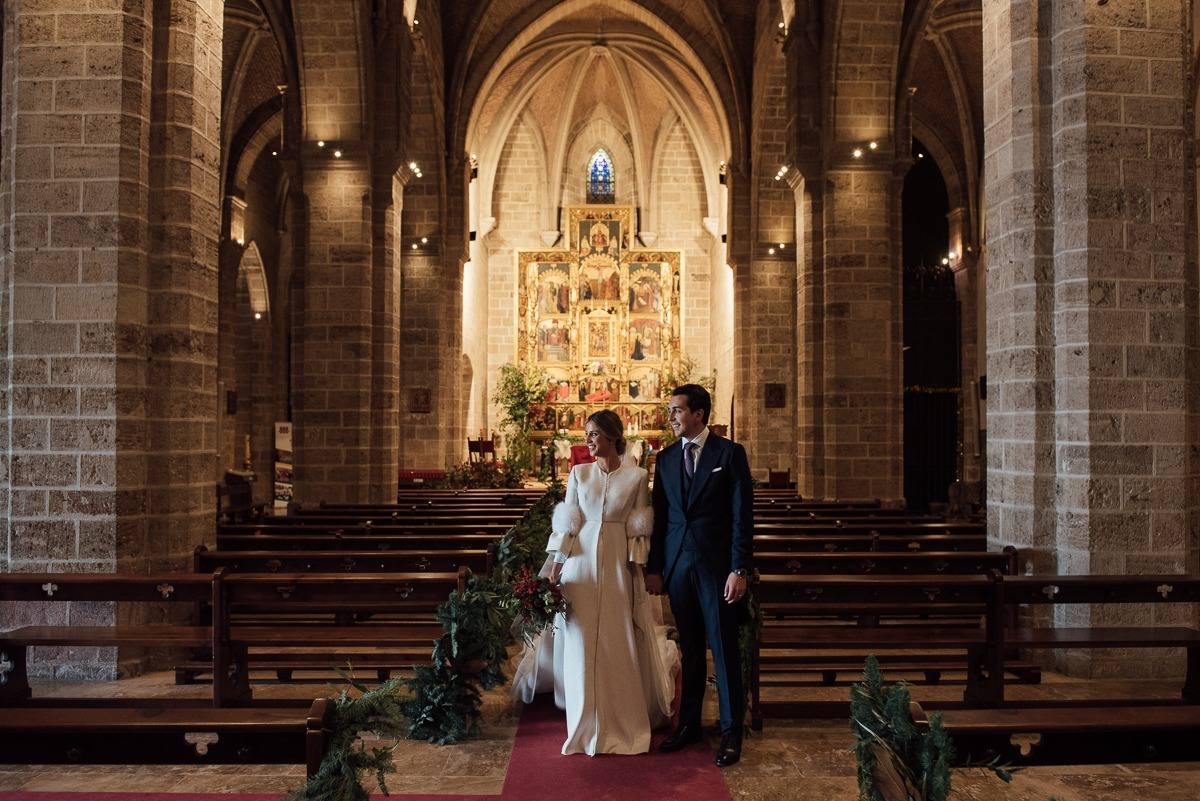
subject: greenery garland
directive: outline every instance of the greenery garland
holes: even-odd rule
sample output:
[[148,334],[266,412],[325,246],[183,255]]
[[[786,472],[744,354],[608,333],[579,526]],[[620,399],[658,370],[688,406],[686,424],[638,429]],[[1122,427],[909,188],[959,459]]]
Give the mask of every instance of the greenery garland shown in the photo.
[[363,732],[372,732],[383,738],[399,739],[407,735],[402,708],[402,679],[392,679],[371,690],[346,672],[338,670],[350,685],[336,698],[330,747],[316,774],[309,779],[304,786],[288,793],[288,801],[369,801],[369,795],[359,778],[363,771],[373,771],[382,791],[387,794],[386,775],[396,771],[389,748],[368,748],[358,740]]
[[[860,801],[948,801],[951,789],[951,767],[955,757],[954,745],[943,727],[940,713],[930,714],[928,731],[919,730],[910,714],[911,695],[905,683],[886,686],[878,660],[872,655],[866,659],[862,682],[852,687],[850,721],[855,738],[853,749],[856,757]],[[1012,780],[1014,769],[1001,763],[998,757],[989,762],[973,765],[991,770],[1006,783]]]
[[509,585],[521,567],[540,570],[549,538],[553,506],[564,497],[562,483],[555,483],[500,540],[492,578],[472,576],[463,592],[453,591],[435,613],[444,633],[434,642],[430,663],[416,666],[412,679],[395,678],[371,689],[340,670],[349,685],[337,698],[330,747],[317,773],[302,786],[288,794],[289,801],[367,801],[369,797],[360,777],[366,771],[374,771],[381,790],[386,794],[385,774],[395,771],[390,748],[367,749],[358,738],[367,731],[386,739],[415,739],[437,744],[454,744],[477,734],[482,704],[482,692],[505,682],[504,668],[515,606]]

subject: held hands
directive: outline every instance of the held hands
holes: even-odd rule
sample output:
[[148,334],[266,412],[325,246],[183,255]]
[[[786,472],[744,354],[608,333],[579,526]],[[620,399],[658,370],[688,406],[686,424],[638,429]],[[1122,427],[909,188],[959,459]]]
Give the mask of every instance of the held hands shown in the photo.
[[560,562],[554,562],[551,566],[549,576],[548,578],[551,583],[556,585],[560,583],[564,563]]
[[741,600],[746,594],[748,583],[748,579],[743,576],[739,576],[735,573],[731,572],[727,579],[724,592],[724,600],[728,603],[735,603]]
[[644,578],[645,582],[645,588],[648,594],[654,596],[661,595],[663,590],[663,580],[661,575],[647,573]]

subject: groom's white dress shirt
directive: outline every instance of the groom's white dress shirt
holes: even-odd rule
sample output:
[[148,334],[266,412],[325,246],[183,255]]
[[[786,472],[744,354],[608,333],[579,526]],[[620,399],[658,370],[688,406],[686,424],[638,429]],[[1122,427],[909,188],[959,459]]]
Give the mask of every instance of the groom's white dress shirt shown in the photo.
[[693,468],[699,467],[700,457],[710,432],[709,426],[705,425],[699,433],[692,439],[684,437],[680,437],[681,445],[684,451],[684,459],[686,460],[686,455],[687,447],[690,442],[694,442],[696,446],[693,452]]

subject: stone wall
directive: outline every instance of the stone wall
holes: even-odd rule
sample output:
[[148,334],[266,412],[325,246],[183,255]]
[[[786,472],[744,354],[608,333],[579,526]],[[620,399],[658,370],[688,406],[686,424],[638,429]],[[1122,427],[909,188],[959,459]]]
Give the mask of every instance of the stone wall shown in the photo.
[[[212,484],[216,446],[216,332],[220,76],[223,3],[180,0],[169,4],[126,3],[122,7],[81,13],[75,3],[17,2],[5,4],[3,163],[3,254],[10,306],[4,333],[11,357],[7,378],[10,514],[5,515],[6,568],[24,570],[145,570],[184,566],[192,548],[211,532]],[[97,625],[130,618],[133,613],[94,603],[4,610],[1,625],[56,620]],[[118,654],[74,648],[67,654],[43,653],[32,669],[64,676],[110,676],[117,670]],[[170,68],[151,72],[156,59]]]
[[[990,0],[984,4],[988,221],[987,341],[989,382],[995,392],[988,405],[989,538],[1027,549],[1034,570],[1064,573],[1171,573],[1196,568],[1197,316],[1194,197],[1190,19],[1184,4],[1172,0],[1102,6]],[[1121,653],[1065,654],[1062,664],[1073,672],[1094,675],[1176,672],[1178,660],[1133,658]],[[1060,621],[1105,624],[1193,622],[1194,611],[1185,607],[1138,610],[1098,607],[1062,610]]]

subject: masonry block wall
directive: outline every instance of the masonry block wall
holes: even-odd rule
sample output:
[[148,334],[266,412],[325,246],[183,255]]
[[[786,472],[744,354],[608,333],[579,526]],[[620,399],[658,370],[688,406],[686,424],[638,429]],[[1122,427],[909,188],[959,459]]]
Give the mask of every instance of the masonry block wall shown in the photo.
[[[514,126],[499,159],[492,196],[493,205],[486,215],[496,218],[496,227],[485,239],[488,293],[487,318],[488,343],[487,383],[491,387],[497,386],[502,366],[517,359],[517,328],[515,320],[518,298],[516,250],[543,248],[539,235],[542,224],[540,213],[546,195],[545,158],[533,128],[535,122],[523,116]],[[489,405],[487,435],[497,431],[502,411]]]
[[[76,3],[18,2],[5,4],[3,168],[5,266],[11,315],[5,325],[10,358],[7,380],[10,514],[5,515],[6,568],[25,570],[152,570],[180,566],[209,530],[216,442],[215,411],[219,129],[222,2],[180,0],[167,4],[134,3],[81,13]],[[49,620],[98,625],[131,618],[130,612],[107,605],[77,604],[3,611],[3,625]],[[65,676],[112,676],[126,655],[80,648],[35,664],[34,671]],[[155,58],[170,68],[152,73]]]
[[[652,183],[657,200],[656,224],[665,224],[666,230],[659,233],[654,248],[683,251],[683,265],[681,277],[681,353],[695,362],[697,377],[711,374],[714,366],[712,354],[716,344],[714,339],[722,329],[711,308],[711,260],[708,252],[712,237],[705,231],[703,222],[707,209],[704,179],[698,155],[682,124],[676,121],[671,127],[655,164]],[[715,422],[728,423],[730,409],[716,409]]]
[[[759,17],[753,94],[754,136],[750,182],[752,222],[745,234],[751,258],[736,268],[737,301],[740,319],[737,329],[738,375],[735,392],[739,413],[736,436],[746,446],[752,470],[757,478],[765,480],[769,470],[791,470],[796,456],[795,408],[796,298],[795,213],[793,193],[781,169],[788,165],[787,124],[789,111],[786,65],[780,45],[775,40],[777,30],[772,13]],[[766,384],[783,384],[785,407],[766,409]]]
[[[1145,573],[1196,570],[1197,309],[1191,100],[1190,9],[1184,3],[1165,0],[1109,6],[985,2],[985,98],[989,212],[988,329],[989,375],[994,375],[1000,395],[989,406],[988,468],[996,504],[989,516],[989,537],[1033,550],[1035,569],[1072,573]],[[1121,653],[1070,654],[1061,664],[1074,672],[1093,675],[1146,674],[1177,670],[1177,660],[1132,660]],[[1061,616],[1102,625],[1129,620],[1129,613],[1098,606]],[[1157,623],[1193,622],[1194,611],[1142,612]],[[1057,65],[1050,83],[1044,58]]]

